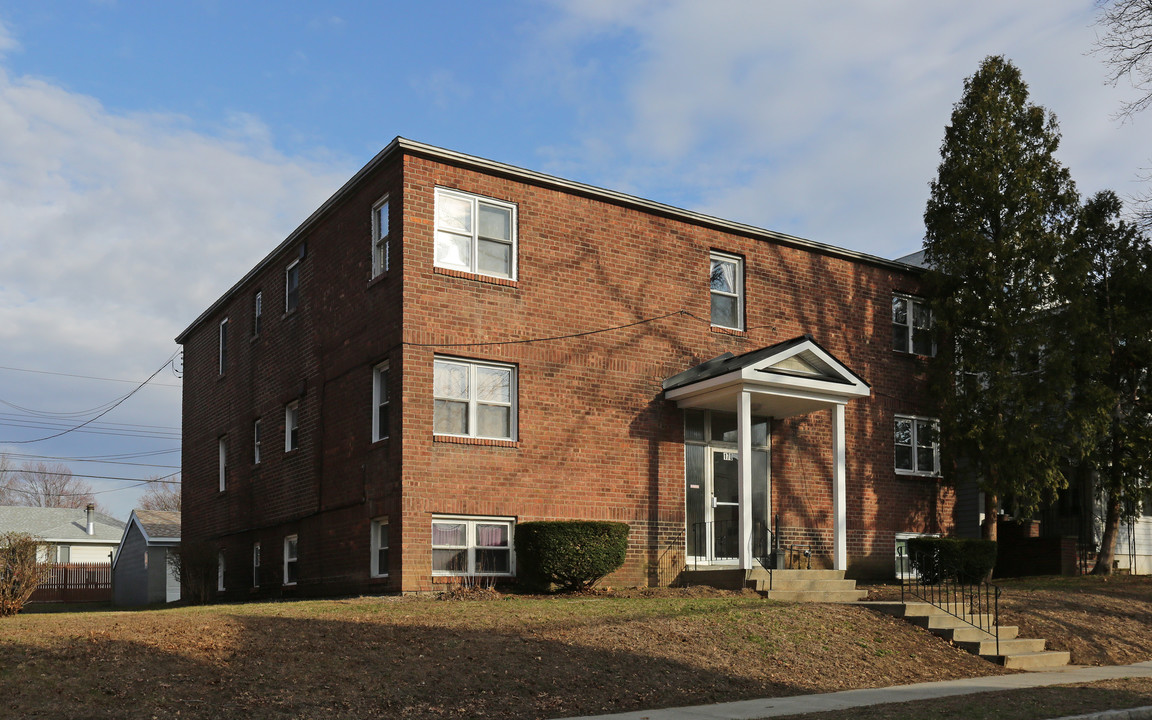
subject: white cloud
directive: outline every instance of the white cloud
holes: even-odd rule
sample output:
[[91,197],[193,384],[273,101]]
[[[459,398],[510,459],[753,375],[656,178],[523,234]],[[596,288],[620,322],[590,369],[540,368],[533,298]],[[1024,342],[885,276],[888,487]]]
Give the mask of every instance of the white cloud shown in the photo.
[[[72,93],[43,80],[10,76],[0,67],[0,340],[4,366],[112,378],[145,379],[177,348],[172,339],[279,242],[349,176],[355,167],[343,160],[321,163],[283,156],[274,149],[271,131],[256,117],[241,113],[225,116],[213,134],[196,129],[189,119],[173,115],[111,113],[93,98]],[[123,393],[132,386],[0,370],[0,399],[34,409],[60,413],[95,407]],[[180,426],[180,390],[164,387],[140,393],[107,417],[106,421]],[[56,455],[102,454],[125,451],[123,438],[75,433],[56,441],[17,446],[25,451]],[[100,496],[122,517],[126,517],[133,491]],[[0,444],[37,435],[0,423]],[[127,441],[129,451],[177,445],[179,440]],[[134,471],[113,466],[102,471],[116,476]],[[96,481],[99,490],[124,483]],[[0,26],[0,49],[6,36]],[[162,462],[179,462],[176,454]],[[177,382],[165,371],[165,382]]]
[[7,54],[20,48],[19,44],[2,20],[0,20],[0,58],[2,58]]
[[[841,5],[679,0],[660,3],[614,3],[573,0],[561,3],[563,18],[543,36],[568,47],[548,50],[556,58],[573,58],[590,76],[573,76],[570,64],[554,69],[560,85],[571,83],[594,99],[596,86],[619,81],[621,104],[598,103],[600,114],[572,146],[547,149],[554,164],[571,173],[580,168],[599,182],[751,223],[890,257],[914,250],[922,237],[921,214],[952,105],[962,94],[962,82],[988,54],[1005,54],[1021,68],[1035,101],[1058,113],[1065,138],[1061,156],[1085,191],[1126,184],[1139,165],[1129,158],[1149,120],[1122,129],[1110,119],[1120,95],[1103,84],[1104,68],[1089,54],[1094,39],[1092,6],[1076,0],[1030,0],[1007,4],[992,0],[954,5],[896,1]],[[584,60],[581,50],[611,36],[632,49],[621,66],[604,69]]]

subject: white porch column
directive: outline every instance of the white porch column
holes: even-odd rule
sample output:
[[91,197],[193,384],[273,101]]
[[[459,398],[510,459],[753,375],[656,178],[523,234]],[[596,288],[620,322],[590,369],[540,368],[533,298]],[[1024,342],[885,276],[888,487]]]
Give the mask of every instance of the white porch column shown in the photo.
[[834,570],[847,570],[846,531],[846,469],[845,404],[837,403],[832,406],[833,500]]
[[752,427],[751,410],[751,394],[744,389],[739,394],[737,414],[738,448],[738,473],[739,489],[738,493],[739,509],[739,559],[741,569],[752,569],[752,469],[751,431]]

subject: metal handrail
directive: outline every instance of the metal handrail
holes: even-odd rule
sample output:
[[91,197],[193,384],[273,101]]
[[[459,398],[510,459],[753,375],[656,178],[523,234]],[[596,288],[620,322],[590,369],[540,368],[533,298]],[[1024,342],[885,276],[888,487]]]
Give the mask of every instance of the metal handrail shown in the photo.
[[1000,655],[999,622],[999,599],[1002,588],[990,582],[964,583],[958,579],[959,573],[953,570],[942,572],[940,577],[929,583],[913,567],[910,556],[906,557],[902,547],[898,553],[901,571],[901,603],[905,602],[906,594],[930,604],[969,625],[994,636],[996,644],[996,654]]

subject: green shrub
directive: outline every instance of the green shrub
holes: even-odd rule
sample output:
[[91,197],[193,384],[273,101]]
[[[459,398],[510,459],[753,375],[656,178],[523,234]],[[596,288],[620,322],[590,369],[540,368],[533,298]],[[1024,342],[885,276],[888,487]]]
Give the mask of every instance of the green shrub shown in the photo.
[[543,589],[554,583],[561,591],[571,591],[588,587],[624,564],[630,527],[620,522],[566,520],[528,522],[517,525],[515,539],[518,577],[525,585]]
[[996,562],[997,546],[995,541],[963,538],[910,538],[907,542],[910,565],[918,573],[921,583],[934,584],[946,579],[968,584],[981,582],[990,576]]

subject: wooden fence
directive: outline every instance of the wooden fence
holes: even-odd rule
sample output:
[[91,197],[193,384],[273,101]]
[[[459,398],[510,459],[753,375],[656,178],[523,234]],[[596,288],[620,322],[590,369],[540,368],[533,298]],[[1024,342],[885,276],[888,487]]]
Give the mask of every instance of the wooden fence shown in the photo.
[[73,564],[51,564],[46,567],[46,576],[31,597],[29,602],[55,602],[70,603],[93,602],[110,602],[112,597],[112,569],[110,563],[75,563]]

